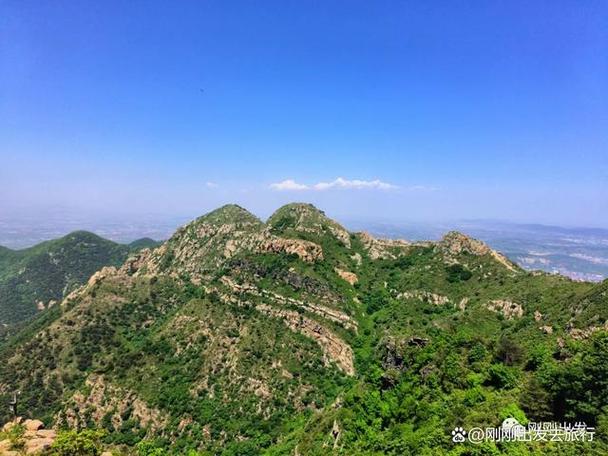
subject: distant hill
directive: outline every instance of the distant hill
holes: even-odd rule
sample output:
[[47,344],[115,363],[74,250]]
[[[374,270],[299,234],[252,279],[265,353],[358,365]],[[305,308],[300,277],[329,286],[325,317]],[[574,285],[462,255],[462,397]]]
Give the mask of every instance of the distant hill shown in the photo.
[[146,237],[139,239],[132,242],[128,245],[131,251],[137,251],[146,248],[153,248],[157,247],[162,244],[162,242],[153,240],[153,239]]
[[148,238],[137,240],[127,245],[119,244],[85,231],[76,231],[58,239],[44,242],[30,248],[19,250],[13,250],[0,246],[0,327],[21,322],[54,305],[70,292],[87,281],[92,274],[104,266],[121,265],[129,255],[144,248],[158,246],[157,242]]
[[[106,431],[105,443],[118,453],[152,455],[440,455],[563,455],[608,454],[608,283],[576,282],[559,275],[526,271],[480,241],[453,230],[436,242],[377,239],[366,233],[351,233],[310,204],[290,204],[279,209],[265,223],[237,205],[224,206],[183,226],[162,246],[134,254],[119,267],[102,267],[84,285],[0,344],[0,404],[9,402],[12,391],[20,391],[20,414],[39,418],[53,428],[98,428]],[[529,441],[510,444],[487,442],[479,446],[452,441],[454,428],[496,428],[508,417],[525,422],[584,422],[598,429],[594,442]],[[126,253],[125,248],[79,235],[68,243],[72,265],[101,258],[108,264]],[[61,255],[43,250],[40,270],[51,270]],[[9,419],[9,407],[0,407],[0,422]]]

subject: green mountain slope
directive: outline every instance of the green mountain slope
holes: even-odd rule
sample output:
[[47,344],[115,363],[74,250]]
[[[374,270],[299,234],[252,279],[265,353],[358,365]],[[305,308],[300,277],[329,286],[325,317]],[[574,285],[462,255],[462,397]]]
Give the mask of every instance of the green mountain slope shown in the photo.
[[[132,256],[120,267],[105,267],[0,349],[0,400],[8,400],[13,390],[21,390],[20,411],[58,426],[104,428],[107,443],[128,454],[141,440],[161,454],[186,454],[188,450],[224,455],[539,454],[605,454],[608,429],[608,351],[606,282],[598,285],[572,281],[560,276],[525,272],[482,243],[454,231],[435,243],[375,239],[364,233],[350,233],[309,204],[291,204],[279,209],[266,224],[236,205],[225,206],[186,225],[162,246]],[[526,420],[585,421],[598,429],[594,443],[453,444],[450,432],[456,426],[498,427],[506,416]],[[0,418],[7,419],[7,410],[0,409]]]
[[16,251],[0,247],[0,325],[8,325],[21,322],[52,306],[77,287],[83,283],[96,271],[106,265],[120,265],[132,253],[144,248],[153,247],[159,244],[150,239],[139,240],[129,245],[122,245],[102,238],[90,232],[76,231],[56,240],[44,242],[33,247]]

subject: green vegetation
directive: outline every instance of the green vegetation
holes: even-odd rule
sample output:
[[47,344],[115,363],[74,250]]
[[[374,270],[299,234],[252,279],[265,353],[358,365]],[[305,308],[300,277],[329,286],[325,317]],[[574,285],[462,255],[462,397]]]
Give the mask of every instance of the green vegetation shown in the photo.
[[0,325],[12,325],[29,319],[54,302],[58,302],[71,291],[88,280],[93,273],[105,266],[120,266],[129,254],[158,245],[154,240],[144,238],[127,245],[118,244],[100,237],[90,232],[78,231],[56,240],[44,242],[33,247],[16,251],[0,247]]
[[85,429],[81,431],[70,430],[59,433],[56,440],[52,443],[50,454],[53,456],[96,456],[101,454],[102,448],[101,440],[104,434],[102,431]]
[[[125,455],[303,455],[477,455],[606,454],[608,450],[608,282],[597,284],[574,282],[563,277],[525,272],[507,263],[479,243],[456,233],[435,244],[398,245],[349,233],[310,205],[295,204],[279,209],[266,225],[236,205],[224,206],[181,229],[162,247],[124,271],[109,274],[30,324],[0,347],[0,401],[8,401],[10,391],[20,389],[20,409],[56,427],[70,429],[57,440],[64,450],[81,445],[103,445]],[[509,416],[523,424],[541,421],[584,421],[597,430],[594,442],[452,443],[453,427],[498,427]],[[322,248],[322,257],[312,259],[303,253],[312,243]],[[0,408],[0,418],[8,420],[8,411]],[[85,433],[100,428],[104,434]]]
[[448,282],[452,283],[469,280],[473,274],[463,266],[459,264],[454,264],[446,267],[447,277]]
[[4,431],[0,432],[0,440],[8,440],[10,449],[12,450],[19,451],[23,449],[25,444],[24,437],[25,431],[25,427],[19,423],[15,423],[8,429]]

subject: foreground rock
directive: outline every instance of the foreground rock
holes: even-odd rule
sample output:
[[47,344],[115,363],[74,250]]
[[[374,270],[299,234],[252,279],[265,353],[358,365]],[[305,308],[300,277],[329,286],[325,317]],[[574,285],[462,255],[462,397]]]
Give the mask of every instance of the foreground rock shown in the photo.
[[20,416],[13,421],[6,423],[2,429],[5,433],[13,432],[14,437],[11,439],[8,438],[0,441],[0,455],[9,456],[25,454],[30,455],[42,454],[51,447],[56,437],[56,432],[53,430],[45,430],[42,421],[34,419],[26,419],[24,422]]

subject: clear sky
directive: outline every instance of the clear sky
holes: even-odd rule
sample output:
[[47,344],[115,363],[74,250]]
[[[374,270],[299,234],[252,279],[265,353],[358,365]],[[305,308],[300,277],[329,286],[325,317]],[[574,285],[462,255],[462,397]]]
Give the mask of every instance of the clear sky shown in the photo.
[[18,213],[41,214],[58,208],[118,216],[124,214],[199,215],[223,203],[237,202],[264,216],[287,201],[311,201],[335,216],[404,220],[439,220],[481,218],[586,226],[608,226],[608,2],[602,1],[304,1],[48,1],[0,0],[0,217]]

